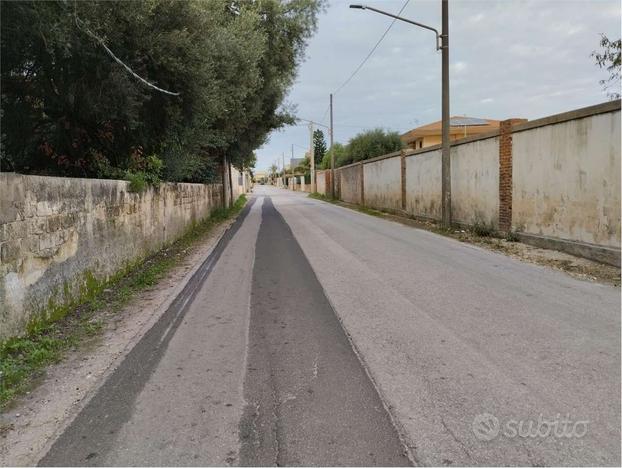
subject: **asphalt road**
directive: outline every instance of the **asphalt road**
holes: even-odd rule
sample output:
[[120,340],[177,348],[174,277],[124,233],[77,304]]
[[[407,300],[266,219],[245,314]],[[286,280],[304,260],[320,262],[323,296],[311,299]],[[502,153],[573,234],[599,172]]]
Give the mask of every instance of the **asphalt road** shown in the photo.
[[620,465],[620,289],[577,280],[563,274],[426,232],[307,198],[304,194],[258,186],[252,201],[168,311],[141,340],[42,459],[39,465],[403,465],[411,462],[424,465]]

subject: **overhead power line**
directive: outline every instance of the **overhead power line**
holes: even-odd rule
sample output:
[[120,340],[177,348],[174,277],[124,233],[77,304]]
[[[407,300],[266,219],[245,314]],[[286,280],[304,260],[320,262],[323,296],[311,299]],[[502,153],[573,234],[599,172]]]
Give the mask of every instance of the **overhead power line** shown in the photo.
[[[336,94],[348,84],[360,70],[364,66],[367,61],[373,54],[393,26],[397,19],[393,19],[388,27],[364,59],[352,73],[332,94]],[[406,0],[405,2],[397,14],[399,16],[408,4],[410,0]]]

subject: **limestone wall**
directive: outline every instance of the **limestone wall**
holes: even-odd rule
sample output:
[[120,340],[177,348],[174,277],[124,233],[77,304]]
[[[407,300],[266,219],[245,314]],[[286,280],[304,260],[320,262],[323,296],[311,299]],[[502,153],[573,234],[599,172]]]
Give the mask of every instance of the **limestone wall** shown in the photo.
[[0,172],[0,339],[20,333],[28,321],[39,311],[75,298],[91,283],[107,279],[129,264],[157,250],[181,236],[191,224],[208,217],[213,210],[222,206],[222,185],[162,184],[157,188],[150,188],[142,193],[130,193],[126,181],[31,176]]

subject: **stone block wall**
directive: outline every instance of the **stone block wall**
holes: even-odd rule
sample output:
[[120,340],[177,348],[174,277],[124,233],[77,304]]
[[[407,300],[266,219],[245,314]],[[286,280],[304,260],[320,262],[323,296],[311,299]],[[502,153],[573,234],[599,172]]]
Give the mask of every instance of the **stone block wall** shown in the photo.
[[29,320],[52,304],[61,304],[77,297],[89,281],[104,281],[128,265],[158,250],[181,236],[192,224],[205,218],[222,205],[222,185],[182,184],[164,184],[141,193],[130,193],[126,181],[31,176],[0,172],[0,339],[20,333]]

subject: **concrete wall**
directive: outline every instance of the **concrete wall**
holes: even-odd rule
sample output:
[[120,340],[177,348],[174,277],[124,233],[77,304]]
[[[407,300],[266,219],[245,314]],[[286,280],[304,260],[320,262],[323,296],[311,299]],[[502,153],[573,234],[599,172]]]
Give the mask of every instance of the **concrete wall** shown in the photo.
[[405,158],[406,168],[406,211],[410,214],[418,217],[429,218],[437,220],[441,219],[441,150],[428,151],[430,152],[419,153]]
[[129,193],[126,181],[28,176],[0,172],[0,339],[20,333],[30,318],[53,303],[60,304],[78,296],[81,290],[96,280],[105,280],[131,262],[139,259],[181,236],[192,222],[208,217],[213,210],[222,206],[222,185],[182,184],[163,184],[157,189],[151,188],[142,193]]
[[[549,248],[554,248],[615,265],[620,263],[621,150],[620,100],[583,108],[529,122],[512,119],[502,122],[499,130],[453,142],[451,150],[452,221],[464,225],[484,224],[502,232],[515,231],[522,241]],[[400,155],[392,154],[336,169],[335,197],[350,203],[361,203],[374,208],[398,211],[404,206],[407,213],[417,217],[441,220],[441,151],[438,145],[417,150],[407,150],[403,181]],[[328,188],[319,180],[329,172],[318,172],[318,191]]]
[[620,248],[620,151],[620,110],[519,131],[513,134],[513,201],[512,226],[515,230],[527,233]]
[[452,146],[451,153],[452,218],[454,222],[470,225],[480,223],[497,229],[499,217],[499,136],[490,139],[479,140],[466,144]]
[[346,166],[338,169],[336,177],[339,179],[340,195],[340,199],[350,203],[361,203],[362,185],[361,186],[362,164],[356,164],[354,165]]
[[330,171],[326,170],[322,170],[320,171],[316,171],[316,189],[317,193],[324,195],[328,194],[327,193],[327,187],[326,180],[329,175]]
[[364,204],[369,207],[401,210],[401,161],[400,156],[364,163]]
[[247,171],[242,172],[231,166],[232,185],[233,199],[234,203],[241,195],[249,192],[251,187],[251,182],[250,175]]

